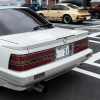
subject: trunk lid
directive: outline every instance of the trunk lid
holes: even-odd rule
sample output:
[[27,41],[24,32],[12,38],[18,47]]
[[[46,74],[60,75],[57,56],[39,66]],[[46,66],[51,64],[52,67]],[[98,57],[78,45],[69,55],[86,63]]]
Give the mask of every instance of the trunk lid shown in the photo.
[[0,44],[1,42],[3,47],[4,46],[12,49],[16,49],[20,50],[21,48],[21,50],[29,48],[33,48],[32,47],[40,44],[41,45],[44,43],[46,43],[60,39],[66,37],[75,36],[75,37],[79,35],[83,35],[86,36],[87,34],[87,32],[79,30],[74,30],[59,28],[55,27],[55,28],[43,30],[40,30],[27,33],[17,34],[5,36],[1,36],[0,39]]
[[89,10],[83,9],[78,9],[78,12],[82,14],[86,14],[90,15],[88,11]]

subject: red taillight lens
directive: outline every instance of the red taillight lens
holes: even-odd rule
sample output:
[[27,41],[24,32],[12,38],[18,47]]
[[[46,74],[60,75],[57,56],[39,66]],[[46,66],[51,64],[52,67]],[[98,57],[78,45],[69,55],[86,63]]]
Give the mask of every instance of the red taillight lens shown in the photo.
[[52,49],[49,49],[37,52],[29,54],[22,55],[18,55],[12,54],[10,60],[9,65],[9,69],[17,71],[23,71],[38,67],[38,66],[42,65],[47,64],[54,61],[56,57],[56,55],[55,48],[50,48]]
[[73,50],[74,48],[74,53],[76,53],[88,48],[88,38],[87,38],[74,42],[74,47]]

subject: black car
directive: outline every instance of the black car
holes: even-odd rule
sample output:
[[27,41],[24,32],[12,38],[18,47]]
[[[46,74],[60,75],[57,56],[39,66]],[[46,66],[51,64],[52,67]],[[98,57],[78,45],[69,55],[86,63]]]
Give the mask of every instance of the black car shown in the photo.
[[35,11],[37,11],[43,8],[41,6],[39,3],[34,3],[32,4],[25,4],[22,6],[27,7],[28,7]]

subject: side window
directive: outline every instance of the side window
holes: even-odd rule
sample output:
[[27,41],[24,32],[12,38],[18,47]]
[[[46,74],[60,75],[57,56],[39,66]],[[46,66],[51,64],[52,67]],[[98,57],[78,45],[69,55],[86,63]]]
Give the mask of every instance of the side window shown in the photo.
[[50,9],[53,10],[59,10],[59,6],[57,5],[55,6],[54,6]]
[[58,5],[54,6],[50,9],[53,10],[69,10],[69,8],[65,6],[61,5]]
[[69,8],[65,6],[64,7],[63,6],[64,10],[69,10]]
[[69,8],[63,5],[59,5],[59,10],[69,10]]

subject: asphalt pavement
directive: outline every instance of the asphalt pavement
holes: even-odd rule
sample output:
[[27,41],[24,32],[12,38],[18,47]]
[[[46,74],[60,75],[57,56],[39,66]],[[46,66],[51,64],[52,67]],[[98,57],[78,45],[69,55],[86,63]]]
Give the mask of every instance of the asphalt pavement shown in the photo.
[[0,90],[0,100],[99,100],[100,98],[100,56],[99,58],[100,54],[100,19],[93,19],[92,21],[88,21],[81,24],[77,24],[73,23],[71,24],[55,23],[53,24],[59,27],[74,29],[78,29],[85,30],[89,31],[89,36],[88,34],[89,40],[90,49],[91,47],[94,51],[94,53],[92,57],[86,61],[80,66],[75,68],[71,71],[55,79],[51,80],[47,82],[48,92],[44,94],[40,94],[34,91],[30,92],[25,91],[21,92],[18,92],[14,91],[1,87]]

